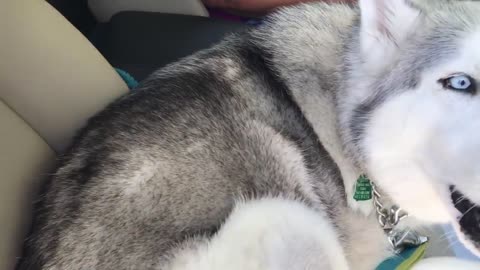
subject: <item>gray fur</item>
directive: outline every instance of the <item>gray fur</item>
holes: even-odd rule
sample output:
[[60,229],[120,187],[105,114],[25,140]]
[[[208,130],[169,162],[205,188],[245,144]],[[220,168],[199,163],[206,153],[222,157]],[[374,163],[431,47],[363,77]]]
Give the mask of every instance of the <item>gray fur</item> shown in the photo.
[[[21,269],[164,269],[177,251],[204,242],[220,228],[237,200],[270,196],[283,196],[297,199],[327,214],[343,239],[352,238],[338,213],[354,214],[347,207],[345,190],[338,165],[340,159],[352,161],[361,169],[363,165],[361,144],[365,122],[369,121],[369,114],[391,96],[415,87],[418,72],[447,58],[456,50],[455,41],[467,32],[472,18],[453,22],[441,11],[425,17],[425,28],[413,34],[411,45],[405,48],[400,61],[391,64],[391,68],[370,81],[375,92],[361,100],[349,100],[362,65],[358,50],[358,10],[349,6],[318,4],[301,5],[284,9],[269,18],[269,22],[258,29],[230,37],[218,45],[159,70],[130,94],[119,99],[89,121],[65,156],[42,198],[33,233],[27,244],[27,253],[21,264]],[[280,140],[286,151],[300,152],[304,161],[303,167],[311,177],[307,179],[299,178],[299,171],[284,161],[285,154],[276,147]],[[468,12],[461,6],[445,5],[454,12]],[[340,104],[348,104],[348,111]]]

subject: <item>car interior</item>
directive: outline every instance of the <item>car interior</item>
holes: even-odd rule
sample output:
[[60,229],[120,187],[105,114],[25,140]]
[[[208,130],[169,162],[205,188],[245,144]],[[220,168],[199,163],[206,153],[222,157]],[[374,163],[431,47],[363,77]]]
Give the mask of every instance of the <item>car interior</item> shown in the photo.
[[[44,181],[52,171],[58,158],[69,144],[76,131],[84,125],[86,120],[115,99],[133,90],[135,83],[141,81],[157,69],[200,50],[210,47],[227,35],[253,27],[248,22],[211,16],[213,12],[205,7],[200,0],[134,0],[6,0],[1,7],[0,87],[0,269],[14,269],[16,262],[22,255],[22,244],[29,231],[33,206]],[[453,242],[445,245],[445,235],[449,235],[449,227],[433,228],[440,244],[433,244],[428,256],[453,255],[465,257],[469,255]]]

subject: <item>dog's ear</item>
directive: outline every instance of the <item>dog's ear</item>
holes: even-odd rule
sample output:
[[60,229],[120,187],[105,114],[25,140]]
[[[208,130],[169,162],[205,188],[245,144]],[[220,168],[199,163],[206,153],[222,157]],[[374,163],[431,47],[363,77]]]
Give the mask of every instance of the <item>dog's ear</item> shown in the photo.
[[415,30],[421,11],[412,4],[410,0],[359,0],[359,4],[361,12],[360,41],[361,51],[367,63],[385,63],[393,56],[398,48],[405,40],[410,33]]

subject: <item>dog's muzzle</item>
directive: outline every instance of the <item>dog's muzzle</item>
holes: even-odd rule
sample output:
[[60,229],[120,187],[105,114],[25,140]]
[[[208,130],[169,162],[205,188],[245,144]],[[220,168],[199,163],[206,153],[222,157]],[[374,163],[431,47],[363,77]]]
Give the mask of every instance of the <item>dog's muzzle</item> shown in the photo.
[[459,191],[454,188],[456,187],[451,187],[451,198],[453,202],[456,209],[460,211],[461,215],[458,220],[462,231],[472,241],[476,248],[480,249],[480,207],[472,202],[463,194]]

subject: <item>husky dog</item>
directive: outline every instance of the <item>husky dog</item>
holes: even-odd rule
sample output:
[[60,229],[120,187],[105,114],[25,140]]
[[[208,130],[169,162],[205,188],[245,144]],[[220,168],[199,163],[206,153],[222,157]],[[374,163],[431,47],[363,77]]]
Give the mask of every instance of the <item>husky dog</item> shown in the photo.
[[[354,187],[359,175],[367,174],[386,198],[410,214],[396,226],[413,229],[436,223],[452,223],[462,242],[476,254],[480,253],[480,133],[480,23],[480,3],[470,2],[434,1],[427,5],[401,0],[360,0],[358,7],[341,4],[304,4],[280,10],[268,18],[264,25],[229,37],[219,44],[157,71],[130,94],[119,99],[91,119],[63,158],[42,199],[20,269],[164,269],[168,270],[281,269],[372,269],[394,254],[386,235],[378,223],[372,204],[353,200]],[[480,265],[449,258],[426,259],[417,265],[417,269],[480,269]]]

